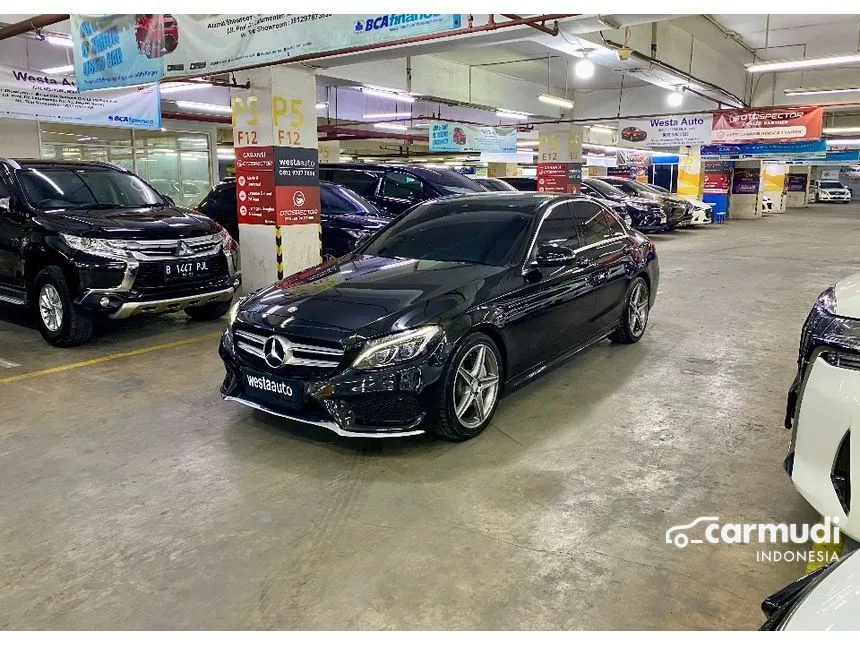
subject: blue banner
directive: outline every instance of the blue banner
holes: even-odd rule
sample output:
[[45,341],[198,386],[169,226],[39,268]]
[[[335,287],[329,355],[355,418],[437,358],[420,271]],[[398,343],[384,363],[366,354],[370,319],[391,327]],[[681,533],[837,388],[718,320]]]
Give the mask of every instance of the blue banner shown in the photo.
[[826,141],[822,139],[813,141],[759,143],[729,144],[702,146],[701,157],[730,159],[745,158],[763,158],[806,157],[823,159],[826,153]]

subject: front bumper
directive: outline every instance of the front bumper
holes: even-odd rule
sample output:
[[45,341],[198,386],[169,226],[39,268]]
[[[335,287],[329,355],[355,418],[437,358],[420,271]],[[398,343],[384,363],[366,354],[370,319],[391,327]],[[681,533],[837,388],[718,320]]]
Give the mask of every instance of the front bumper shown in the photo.
[[847,195],[843,194],[834,194],[832,195],[824,193],[819,193],[817,201],[822,202],[827,202],[848,203],[852,200],[850,194]]
[[[443,369],[447,350],[444,339],[429,353],[411,362],[395,367],[377,370],[355,370],[349,366],[356,353],[347,351],[340,365],[328,374],[313,376],[299,376],[273,369],[237,348],[231,331],[224,330],[218,351],[224,363],[226,374],[220,391],[223,399],[236,402],[284,418],[325,428],[343,437],[405,437],[424,433],[423,425],[430,420],[438,398],[439,379]],[[301,406],[280,404],[255,391],[246,382],[247,371],[296,384],[300,387]]]

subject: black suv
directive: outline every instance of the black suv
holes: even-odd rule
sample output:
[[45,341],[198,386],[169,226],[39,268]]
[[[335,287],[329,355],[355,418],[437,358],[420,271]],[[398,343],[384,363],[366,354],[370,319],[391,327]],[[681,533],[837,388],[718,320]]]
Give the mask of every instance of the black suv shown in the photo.
[[122,319],[136,314],[184,310],[194,320],[214,319],[225,314],[240,282],[236,244],[224,229],[208,218],[178,207],[134,174],[114,164],[0,159],[0,302],[31,306],[38,310],[37,322],[44,338],[53,345],[68,346],[84,343],[91,337],[96,317]]
[[398,215],[416,204],[439,197],[487,192],[485,188],[461,174],[445,169],[438,169],[402,164],[384,164],[355,163],[351,164],[322,164],[319,171],[320,179],[345,186],[390,215]]

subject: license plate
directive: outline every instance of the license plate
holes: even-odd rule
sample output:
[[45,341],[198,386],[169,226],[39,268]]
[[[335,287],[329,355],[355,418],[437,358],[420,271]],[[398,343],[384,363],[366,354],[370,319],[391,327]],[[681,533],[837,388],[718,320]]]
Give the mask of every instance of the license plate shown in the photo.
[[168,263],[163,266],[165,281],[176,281],[185,280],[208,276],[210,272],[209,260],[188,260]]
[[242,375],[244,387],[246,394],[257,400],[273,403],[277,405],[298,409],[302,408],[303,398],[303,386],[301,382],[249,370],[243,370]]

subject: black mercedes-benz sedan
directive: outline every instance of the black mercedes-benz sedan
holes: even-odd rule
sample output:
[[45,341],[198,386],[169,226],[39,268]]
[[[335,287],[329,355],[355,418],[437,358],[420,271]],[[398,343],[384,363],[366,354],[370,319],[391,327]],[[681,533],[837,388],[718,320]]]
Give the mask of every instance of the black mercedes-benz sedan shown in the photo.
[[658,286],[659,268],[654,245],[646,236],[630,229],[605,207],[585,197],[539,193],[489,193],[431,200],[415,207],[349,254],[296,274],[249,295],[233,308],[219,349],[227,371],[221,390],[223,397],[270,413],[325,427],[343,436],[406,436],[427,431],[446,439],[463,440],[476,436],[489,424],[502,393],[607,336],[617,343],[633,343],[643,337]]

